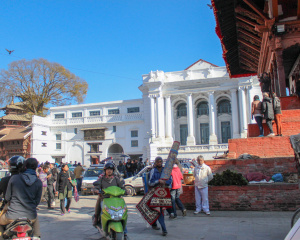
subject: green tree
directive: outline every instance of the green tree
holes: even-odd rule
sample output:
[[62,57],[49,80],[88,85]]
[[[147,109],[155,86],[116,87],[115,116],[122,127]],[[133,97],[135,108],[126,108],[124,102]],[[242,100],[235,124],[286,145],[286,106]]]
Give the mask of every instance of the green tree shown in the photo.
[[88,85],[86,81],[77,76],[61,65],[57,63],[50,62],[44,59],[36,59],[28,61],[23,59],[24,60],[15,61],[9,64],[8,70],[4,69],[0,71],[0,104],[8,103],[13,97],[19,98],[23,103],[24,110],[36,115],[43,115],[44,108],[49,104],[58,106],[71,104],[74,100],[78,103],[82,103],[87,93]]

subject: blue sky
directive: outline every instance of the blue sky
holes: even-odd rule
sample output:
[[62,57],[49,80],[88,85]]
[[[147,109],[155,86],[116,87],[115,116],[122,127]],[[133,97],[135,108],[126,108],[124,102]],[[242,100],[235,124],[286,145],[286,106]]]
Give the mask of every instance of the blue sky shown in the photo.
[[[89,103],[140,98],[142,93],[137,88],[142,82],[142,74],[146,74],[153,70],[161,70],[166,72],[183,70],[200,58],[220,66],[224,66],[220,42],[215,32],[215,21],[212,9],[207,6],[211,2],[207,0],[25,0],[2,0],[0,14],[1,29],[0,40],[0,68],[6,68],[9,63],[23,58],[27,59],[44,58],[50,61],[60,63],[74,73],[88,82],[89,88],[85,103]],[[6,48],[15,51],[10,55],[6,52]]]

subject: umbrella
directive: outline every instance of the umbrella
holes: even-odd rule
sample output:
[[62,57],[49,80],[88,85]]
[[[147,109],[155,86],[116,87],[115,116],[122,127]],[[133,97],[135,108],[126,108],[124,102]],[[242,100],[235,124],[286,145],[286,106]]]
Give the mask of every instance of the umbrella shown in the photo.
[[124,163],[125,161],[126,156],[127,157],[131,157],[129,155],[123,154],[119,157],[124,157]]

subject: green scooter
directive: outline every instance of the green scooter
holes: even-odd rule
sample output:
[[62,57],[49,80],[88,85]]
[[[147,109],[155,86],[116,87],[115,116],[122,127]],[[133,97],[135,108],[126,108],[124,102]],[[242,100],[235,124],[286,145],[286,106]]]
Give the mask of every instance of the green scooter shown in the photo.
[[126,227],[128,215],[128,211],[124,200],[121,196],[125,195],[125,191],[120,188],[116,186],[112,186],[102,190],[105,195],[109,195],[109,198],[104,198],[102,203],[101,218],[101,223],[102,227],[96,226],[103,236],[108,237],[114,240],[124,240],[124,231]]

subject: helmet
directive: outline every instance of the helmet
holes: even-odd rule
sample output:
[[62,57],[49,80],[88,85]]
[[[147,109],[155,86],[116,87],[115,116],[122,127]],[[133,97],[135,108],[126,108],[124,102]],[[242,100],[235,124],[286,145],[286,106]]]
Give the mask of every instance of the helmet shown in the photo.
[[113,163],[106,163],[104,167],[104,170],[109,169],[115,170],[115,167]]
[[25,161],[25,158],[21,156],[14,156],[9,159],[10,171],[13,170],[20,170],[22,167]]

